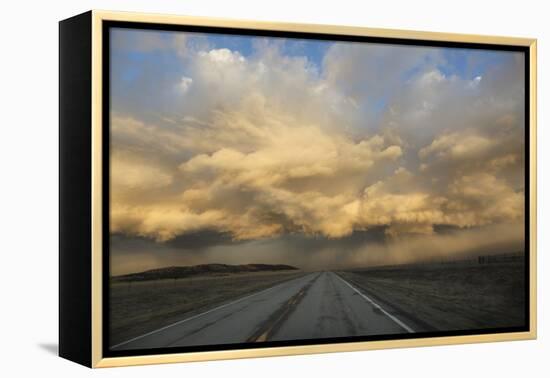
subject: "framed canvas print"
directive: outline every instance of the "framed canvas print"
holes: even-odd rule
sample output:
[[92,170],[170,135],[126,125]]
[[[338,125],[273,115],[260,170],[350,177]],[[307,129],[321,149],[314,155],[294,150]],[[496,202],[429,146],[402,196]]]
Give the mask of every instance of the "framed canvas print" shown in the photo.
[[92,11],[60,22],[60,356],[87,366],[97,367],[525,339],[536,338],[536,168],[536,40],[530,39],[448,34],[336,26],[269,23],[157,15]]

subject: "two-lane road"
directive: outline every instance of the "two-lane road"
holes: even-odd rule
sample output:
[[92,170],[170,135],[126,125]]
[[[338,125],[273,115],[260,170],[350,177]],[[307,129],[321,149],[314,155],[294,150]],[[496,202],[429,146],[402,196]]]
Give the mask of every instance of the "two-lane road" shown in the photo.
[[112,350],[138,349],[181,346],[215,345],[220,344],[282,340],[291,340],[404,333],[413,332],[411,328],[352,285],[333,272],[317,272],[284,282],[262,291],[242,298],[117,345]]

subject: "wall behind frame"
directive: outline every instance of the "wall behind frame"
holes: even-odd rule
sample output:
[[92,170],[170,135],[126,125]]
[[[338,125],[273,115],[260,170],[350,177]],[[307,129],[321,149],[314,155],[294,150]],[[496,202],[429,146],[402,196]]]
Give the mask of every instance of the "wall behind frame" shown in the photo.
[[8,93],[9,105],[2,108],[4,125],[1,129],[3,178],[2,195],[4,233],[2,247],[6,260],[2,275],[3,308],[11,309],[2,313],[4,362],[1,369],[12,376],[38,376],[47,372],[69,377],[90,376],[91,371],[54,356],[57,337],[57,195],[58,185],[57,148],[57,109],[58,21],[91,8],[302,22],[361,25],[365,26],[534,37],[539,38],[539,199],[539,240],[538,244],[539,286],[539,340],[534,341],[378,351],[308,356],[100,370],[92,373],[108,377],[192,376],[209,377],[279,377],[287,376],[310,377],[332,377],[349,373],[375,376],[440,377],[495,376],[499,377],[542,376],[549,370],[550,334],[546,320],[547,306],[542,295],[550,291],[550,279],[544,268],[550,263],[546,255],[550,240],[544,230],[550,229],[550,205],[544,193],[550,190],[549,177],[544,168],[550,163],[550,150],[544,147],[550,140],[547,124],[550,82],[546,67],[550,66],[550,54],[547,47],[550,36],[543,2],[462,1],[443,4],[438,1],[414,1],[355,2],[345,0],[309,3],[286,0],[260,2],[196,0],[178,2],[158,0],[76,1],[68,3],[48,3],[25,1],[9,4],[2,27],[1,38],[8,57],[3,59],[3,92]]

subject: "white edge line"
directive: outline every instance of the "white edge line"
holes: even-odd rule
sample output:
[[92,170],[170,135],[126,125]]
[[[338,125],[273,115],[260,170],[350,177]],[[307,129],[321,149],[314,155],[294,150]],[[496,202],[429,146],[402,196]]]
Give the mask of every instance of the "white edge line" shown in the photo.
[[[252,294],[246,296],[220,306],[214,308],[202,313],[197,314],[188,318],[184,319],[163,327],[133,338],[112,346],[111,345],[110,349],[114,349],[124,345],[159,332],[172,327],[186,322],[197,318],[237,303],[250,298],[266,292],[291,281],[295,279],[290,279],[292,280],[285,281],[276,285]],[[296,279],[305,277],[305,276],[294,278]]]
[[405,324],[400,320],[385,310],[378,304],[371,299],[349,283],[338,275],[338,274],[335,275],[343,282],[356,292],[364,299],[391,319],[400,326],[410,333],[414,333],[415,331],[410,327]]

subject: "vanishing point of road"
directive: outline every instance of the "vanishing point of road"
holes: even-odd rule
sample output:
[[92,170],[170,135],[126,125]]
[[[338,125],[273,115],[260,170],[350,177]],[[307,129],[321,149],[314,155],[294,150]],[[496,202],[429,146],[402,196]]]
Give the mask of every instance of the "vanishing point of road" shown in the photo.
[[264,290],[233,301],[146,334],[113,346],[112,350],[120,350],[188,346],[230,344],[235,343],[326,338],[353,336],[400,334],[414,332],[412,328],[382,307],[359,289],[333,272],[315,272],[283,282]]

